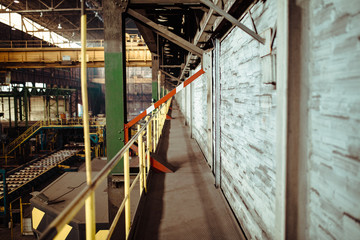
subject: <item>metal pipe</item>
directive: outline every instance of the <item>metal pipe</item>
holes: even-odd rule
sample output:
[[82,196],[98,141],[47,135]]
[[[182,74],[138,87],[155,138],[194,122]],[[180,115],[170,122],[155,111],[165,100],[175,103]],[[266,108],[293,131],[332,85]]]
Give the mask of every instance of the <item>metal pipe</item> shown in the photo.
[[[92,181],[92,177],[91,175],[92,171],[91,164],[91,156],[89,126],[88,100],[87,83],[86,48],[86,33],[87,23],[85,9],[85,1],[83,0],[81,3],[81,88],[83,108],[83,125],[84,135],[85,151],[86,173],[87,184],[91,185]],[[96,228],[95,215],[95,194],[92,190],[85,202],[86,228],[86,240],[95,239]]]

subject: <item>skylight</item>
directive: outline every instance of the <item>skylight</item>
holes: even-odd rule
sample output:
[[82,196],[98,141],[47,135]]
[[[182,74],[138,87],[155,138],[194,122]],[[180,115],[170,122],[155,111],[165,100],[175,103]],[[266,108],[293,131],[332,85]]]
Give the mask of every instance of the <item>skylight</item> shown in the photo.
[[73,47],[78,49],[79,45],[69,42],[69,40],[56,33],[52,32],[48,29],[33,21],[23,16],[23,24],[21,24],[21,15],[17,13],[11,13],[11,10],[0,4],[0,9],[5,9],[9,12],[5,13],[0,13],[0,22],[10,26],[15,30],[16,29],[21,31],[26,32],[38,38],[55,45],[59,47],[66,48]]

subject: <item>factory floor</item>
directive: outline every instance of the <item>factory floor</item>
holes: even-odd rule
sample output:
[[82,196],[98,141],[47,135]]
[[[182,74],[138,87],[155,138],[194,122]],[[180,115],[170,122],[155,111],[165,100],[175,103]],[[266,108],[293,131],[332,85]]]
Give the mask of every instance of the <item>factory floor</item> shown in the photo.
[[154,172],[150,180],[149,188],[141,215],[135,231],[133,239],[139,240],[144,239],[150,240],[155,239],[185,239],[189,240],[210,239],[245,239],[239,226],[220,189],[215,188],[214,183],[214,177],[198,145],[194,139],[191,139],[189,127],[184,126],[184,118],[177,106],[173,104],[171,116],[175,119],[166,122],[165,130],[161,138],[159,154],[177,170],[173,173],[158,173]]

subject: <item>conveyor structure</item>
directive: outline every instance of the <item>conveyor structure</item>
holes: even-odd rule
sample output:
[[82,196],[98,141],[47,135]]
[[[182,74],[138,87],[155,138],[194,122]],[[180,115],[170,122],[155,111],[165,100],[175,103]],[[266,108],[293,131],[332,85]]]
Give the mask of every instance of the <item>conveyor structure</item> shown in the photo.
[[[56,169],[59,164],[63,164],[67,161],[74,157],[81,149],[64,149],[49,154],[40,158],[35,159],[26,164],[25,164],[18,168],[9,171],[6,175],[7,195],[8,201],[15,198],[21,194],[23,188],[34,186],[38,180],[54,169]],[[3,200],[5,183],[0,188],[0,200]]]

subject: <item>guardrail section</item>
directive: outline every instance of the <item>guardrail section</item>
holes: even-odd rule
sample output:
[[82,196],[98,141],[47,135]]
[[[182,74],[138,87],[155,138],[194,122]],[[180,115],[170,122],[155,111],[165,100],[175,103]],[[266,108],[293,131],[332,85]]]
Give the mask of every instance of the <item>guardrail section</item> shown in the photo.
[[[40,239],[53,239],[73,218],[84,205],[87,198],[90,194],[94,193],[96,188],[104,181],[113,168],[117,165],[122,158],[124,158],[124,198],[112,223],[109,230],[101,230],[95,235],[99,237],[101,234],[101,239],[110,239],[117,224],[122,212],[125,211],[125,229],[126,239],[128,236],[131,228],[130,195],[131,191],[133,190],[137,181],[140,181],[140,187],[139,191],[140,195],[147,190],[146,181],[150,168],[150,153],[154,151],[157,147],[171,102],[171,98],[167,102],[163,103],[159,109],[155,109],[152,113],[145,118],[145,124],[137,126],[137,132],[126,144],[107,164],[98,174],[93,180],[91,184],[86,186],[82,191],[47,228],[40,237]],[[129,147],[137,141],[139,148],[138,152],[139,160],[139,172],[134,181],[130,184]],[[95,212],[95,208],[90,210]],[[96,239],[94,235],[92,239]]]

